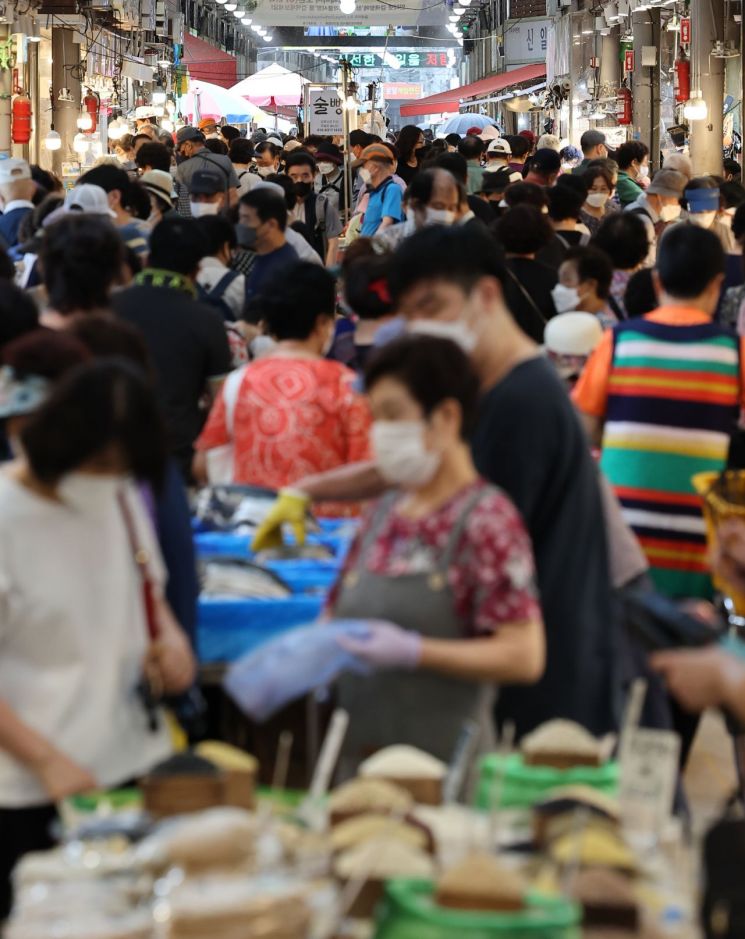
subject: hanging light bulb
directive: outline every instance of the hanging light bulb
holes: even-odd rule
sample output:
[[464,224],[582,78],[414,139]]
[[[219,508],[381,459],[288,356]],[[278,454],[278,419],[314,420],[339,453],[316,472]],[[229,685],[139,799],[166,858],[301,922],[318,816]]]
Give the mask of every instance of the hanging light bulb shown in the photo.
[[233,13],[234,17],[237,19],[242,19],[245,14],[246,11],[240,9],[236,9]]
[[162,129],[168,133],[173,133],[174,129],[174,123],[168,118],[164,118],[161,122]]
[[93,124],[92,117],[87,111],[83,111],[77,119],[76,123],[79,130],[84,131],[92,130]]
[[52,129],[45,135],[44,142],[45,149],[49,151],[55,151],[60,149],[62,145],[61,135],[53,129]]
[[225,9],[227,12],[231,12],[231,13],[237,9],[238,5],[237,3],[230,2],[225,4]]
[[252,18],[247,16],[244,16],[241,20],[242,25],[247,27],[251,25],[252,23]]
[[76,153],[83,154],[89,149],[90,141],[83,133],[77,133],[73,139],[73,149]]
[[356,10],[356,0],[340,0],[340,10],[343,14],[348,15],[354,14]]
[[167,98],[166,92],[162,85],[156,87],[151,96],[151,103],[158,108],[164,106]]
[[118,140],[127,133],[127,125],[119,118],[117,118],[108,125],[108,137],[112,140]]
[[708,107],[701,90],[696,90],[691,92],[690,99],[684,106],[683,110],[684,116],[687,120],[692,121],[705,120],[708,115]]

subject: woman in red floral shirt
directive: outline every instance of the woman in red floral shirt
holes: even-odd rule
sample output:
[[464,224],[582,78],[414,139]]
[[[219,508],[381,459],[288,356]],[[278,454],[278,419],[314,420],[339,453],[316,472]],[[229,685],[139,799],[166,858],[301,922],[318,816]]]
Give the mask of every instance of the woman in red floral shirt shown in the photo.
[[375,668],[368,676],[343,676],[339,682],[340,702],[351,713],[343,770],[348,775],[367,754],[392,743],[409,743],[448,761],[465,722],[477,722],[483,749],[493,745],[493,707],[496,683],[533,683],[543,673],[545,654],[543,624],[534,581],[534,563],[530,541],[519,515],[505,494],[478,477],[466,442],[477,412],[479,382],[465,353],[447,339],[408,336],[382,348],[367,366],[366,382],[373,415],[372,444],[378,468],[396,489],[369,511],[330,604],[334,617],[366,620],[363,637],[340,640],[345,648]]
[[[238,385],[226,380],[195,447],[202,452],[233,443],[233,482],[279,489],[306,475],[320,472],[369,457],[370,414],[366,401],[353,389],[354,373],[341,364],[323,358],[334,334],[335,282],[330,274],[318,266],[301,261],[282,272],[282,278],[268,285],[257,306],[269,332],[278,342],[270,354],[244,367]],[[323,515],[349,515],[356,510],[348,505],[321,504],[318,511]]]

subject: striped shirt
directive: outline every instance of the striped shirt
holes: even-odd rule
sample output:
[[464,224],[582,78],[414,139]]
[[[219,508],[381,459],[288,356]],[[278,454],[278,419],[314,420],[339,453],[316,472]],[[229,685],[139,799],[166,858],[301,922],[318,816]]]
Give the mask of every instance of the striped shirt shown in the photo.
[[573,393],[580,411],[604,419],[601,466],[621,501],[624,517],[635,532],[645,552],[657,587],[669,596],[708,596],[711,592],[704,525],[699,501],[690,480],[697,471],[720,471],[726,464],[730,437],[735,428],[743,399],[742,356],[741,340],[699,311],[667,306],[643,318],[623,322],[605,335]]

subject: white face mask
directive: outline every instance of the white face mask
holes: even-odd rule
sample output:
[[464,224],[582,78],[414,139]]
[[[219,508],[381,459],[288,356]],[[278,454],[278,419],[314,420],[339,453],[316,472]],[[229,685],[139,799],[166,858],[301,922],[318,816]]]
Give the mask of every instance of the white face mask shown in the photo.
[[639,178],[647,178],[649,175],[649,165],[642,165],[639,170]]
[[551,292],[551,295],[556,309],[559,314],[576,310],[580,303],[580,298],[578,290],[572,287],[568,287],[558,282]]
[[325,176],[329,176],[333,174],[336,168],[335,164],[327,162],[321,162],[317,164],[320,173]]
[[430,208],[428,207],[425,214],[425,224],[430,225],[442,225],[451,226],[455,220],[455,213],[446,210]]
[[426,320],[416,320],[409,325],[408,332],[415,334],[450,340],[460,347],[466,354],[471,355],[478,344],[478,337],[468,325],[462,320],[448,321]]
[[441,454],[426,449],[424,439],[426,426],[423,421],[375,421],[372,426],[371,439],[374,456],[378,467],[385,480],[392,484],[414,489],[422,486],[431,481],[438,469],[441,461]]
[[217,203],[210,203],[190,201],[190,205],[192,217],[196,218],[217,215],[221,206]]
[[659,215],[662,222],[671,222],[677,220],[681,214],[681,206],[678,204],[662,204]]
[[362,180],[366,185],[370,184],[372,180],[372,176],[370,170],[366,167],[362,167],[359,171],[359,175]]
[[591,207],[598,208],[603,208],[609,200],[609,193],[605,192],[589,192],[586,201]]
[[273,166],[258,166],[257,169],[258,174],[263,178],[270,176],[277,172],[276,168]]
[[716,211],[709,211],[705,212],[695,213],[689,215],[690,222],[695,225],[706,229],[710,228],[714,221],[717,215]]

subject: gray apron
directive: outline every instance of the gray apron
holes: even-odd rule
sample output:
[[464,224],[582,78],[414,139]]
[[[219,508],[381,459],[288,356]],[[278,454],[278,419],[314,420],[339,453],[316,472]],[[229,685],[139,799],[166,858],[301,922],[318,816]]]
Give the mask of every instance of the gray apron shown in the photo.
[[[340,774],[346,778],[354,775],[360,762],[379,749],[392,744],[407,744],[420,748],[449,764],[465,721],[474,721],[479,729],[479,752],[493,749],[494,736],[492,712],[496,693],[494,684],[461,679],[426,670],[383,669],[366,676],[346,674],[337,681],[339,704],[350,712],[350,722],[340,764]],[[379,575],[364,569],[368,553],[400,494],[393,493],[383,499],[362,542],[356,566],[346,574],[334,613],[335,617],[385,620],[433,639],[452,640],[463,638],[463,623],[456,613],[452,591],[448,583],[448,572],[469,515],[484,493],[479,490],[466,504],[440,557],[431,557],[421,572],[398,576]]]

